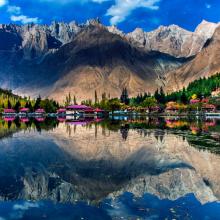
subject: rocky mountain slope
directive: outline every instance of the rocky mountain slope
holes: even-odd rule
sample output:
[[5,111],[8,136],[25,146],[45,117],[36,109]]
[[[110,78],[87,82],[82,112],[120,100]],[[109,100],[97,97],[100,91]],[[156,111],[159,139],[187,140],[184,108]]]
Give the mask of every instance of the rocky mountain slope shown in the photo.
[[192,60],[186,64],[177,69],[177,70],[169,72],[166,75],[167,84],[166,86],[167,90],[169,89],[170,91],[174,90],[178,90],[182,88],[183,86],[187,86],[190,82],[197,79],[201,77],[207,77],[216,73],[220,71],[220,61],[219,63],[220,57],[220,27],[218,27],[215,32],[213,38],[212,38],[208,41],[207,42],[201,52],[197,54],[197,56]]
[[149,51],[153,50],[154,51],[158,51],[169,54],[176,57],[189,57],[194,55],[198,53],[203,47],[207,40],[213,36],[215,30],[219,24],[211,23],[206,21],[202,21],[198,26],[195,31],[196,32],[191,32],[184,29],[176,25],[165,26],[161,26],[157,29],[153,31],[149,32],[144,32],[142,29],[138,28],[133,32],[128,34],[127,37],[131,43],[135,44],[140,47],[142,47]]
[[106,27],[95,19],[79,25],[75,21],[68,24],[64,23],[55,22],[50,25],[37,25],[31,24],[22,26],[16,25],[0,25],[0,79],[1,87],[9,88],[18,93],[36,96],[38,95],[54,97],[61,102],[69,92],[76,95],[78,100],[94,98],[95,89],[100,97],[104,91],[112,97],[119,96],[123,87],[127,87],[130,95],[136,95],[141,92],[153,92],[157,87],[168,85],[165,76],[172,76],[166,74],[180,67],[186,63],[191,62],[191,56],[198,54],[206,43],[212,36],[218,24],[210,23],[203,21],[193,33],[174,25],[167,27],[159,27],[157,30],[147,33],[140,29],[136,29],[133,33],[126,34],[114,27]]
[[[64,94],[68,94],[69,91],[74,94],[80,99],[94,98],[95,89],[100,96],[103,93],[110,94],[111,97],[118,97],[121,93],[121,88],[126,87],[131,95],[136,95],[141,92],[150,91],[154,92],[155,86],[164,85],[163,78],[164,73],[181,65],[185,61],[180,59],[176,59],[167,55],[156,52],[147,53],[131,45],[124,39],[118,35],[111,34],[102,26],[90,26],[84,30],[70,43],[64,46],[54,54],[46,58],[43,64],[49,72],[53,72],[57,77],[57,79],[49,93],[50,93],[52,97],[60,97]],[[56,65],[54,65],[54,60],[56,60]]]

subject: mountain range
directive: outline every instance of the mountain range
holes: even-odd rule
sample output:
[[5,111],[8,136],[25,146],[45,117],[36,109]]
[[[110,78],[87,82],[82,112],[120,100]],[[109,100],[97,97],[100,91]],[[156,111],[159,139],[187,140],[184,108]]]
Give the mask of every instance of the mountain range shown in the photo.
[[212,23],[205,21],[198,25],[194,32],[186,30],[176,25],[162,26],[155,30],[150,32],[146,32],[139,28],[130,33],[125,33],[114,26],[105,26],[97,19],[93,19],[86,22],[85,24],[54,22],[50,25],[30,24],[25,25],[5,24],[0,25],[0,85],[4,88],[11,89],[16,93],[35,97],[39,95],[56,99],[58,101],[63,101],[69,92],[77,97],[78,100],[89,99],[93,99],[95,90],[100,98],[104,92],[111,97],[119,97],[123,88],[127,88],[130,96],[134,96],[140,93],[147,92],[153,92],[158,88],[162,86],[167,91],[179,90],[197,78],[207,76],[214,74],[220,70],[219,48],[220,46],[220,27],[218,23]]

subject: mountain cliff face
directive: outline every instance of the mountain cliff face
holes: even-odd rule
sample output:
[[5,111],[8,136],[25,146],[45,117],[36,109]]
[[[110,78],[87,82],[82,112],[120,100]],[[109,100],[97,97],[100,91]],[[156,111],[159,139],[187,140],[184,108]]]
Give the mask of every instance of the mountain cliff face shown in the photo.
[[50,25],[37,25],[31,24],[22,26],[16,25],[0,25],[0,79],[1,87],[6,87],[23,94],[36,96],[40,94],[43,96],[49,96],[55,98],[59,101],[63,101],[65,95],[70,92],[75,94],[79,100],[86,99],[93,99],[95,89],[100,97],[103,92],[108,93],[112,97],[119,96],[123,87],[127,87],[130,95],[132,96],[142,92],[154,92],[156,88],[163,86],[168,85],[167,80],[173,74],[168,74],[186,64],[191,63],[192,56],[197,55],[206,44],[207,40],[211,39],[218,24],[210,23],[203,21],[194,32],[187,31],[175,25],[167,27],[160,26],[157,30],[147,33],[140,29],[136,29],[133,33],[125,34],[114,26],[106,27],[97,20],[89,20],[86,24],[79,24],[72,22],[68,24],[64,23],[54,22]]
[[201,52],[197,54],[197,56],[192,60],[186,64],[177,69],[177,70],[169,72],[166,75],[167,83],[166,88],[170,90],[170,91],[174,90],[178,90],[182,88],[183,86],[187,86],[190,82],[197,79],[201,77],[207,77],[212,75],[215,74],[220,71],[220,61],[219,63],[220,57],[220,27],[218,27],[215,32],[213,37],[208,41],[207,42]]
[[196,28],[195,32],[191,32],[183,29],[176,25],[171,25],[167,27],[165,26],[161,26],[157,29],[153,31],[145,33],[142,29],[138,28],[133,32],[128,34],[127,36],[131,43],[144,48],[149,51],[153,50],[154,51],[158,51],[169,54],[176,57],[189,57],[194,55],[198,53],[203,47],[207,40],[213,36],[215,30],[219,24],[211,23],[206,21],[202,21],[202,23]]
[[30,24],[22,26],[14,25],[0,25],[0,37],[1,41],[0,46],[0,50],[15,51],[22,50],[23,58],[28,60],[41,57],[51,50],[59,48],[63,44],[69,43],[80,30],[81,28],[74,22],[69,23],[69,24],[53,22],[50,26],[42,25],[38,25]]

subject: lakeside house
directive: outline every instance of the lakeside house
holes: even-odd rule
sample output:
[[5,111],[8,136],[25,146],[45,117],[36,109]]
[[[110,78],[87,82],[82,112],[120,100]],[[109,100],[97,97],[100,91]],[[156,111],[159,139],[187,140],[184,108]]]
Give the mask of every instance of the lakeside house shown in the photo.
[[28,108],[21,108],[19,112],[20,115],[25,115],[25,116],[29,113],[30,109]]
[[196,104],[200,103],[200,100],[198,99],[191,99],[190,102],[191,106],[192,104]]
[[67,108],[61,108],[57,110],[57,114],[60,115],[65,115],[67,110],[65,109]]
[[173,102],[168,102],[166,105],[165,112],[168,113],[175,113],[179,111],[178,104],[179,103]]
[[11,116],[9,117],[4,117],[4,121],[8,122],[12,122],[17,118],[15,116]]
[[41,108],[38,109],[34,112],[36,116],[41,116],[45,114],[45,110]]
[[165,112],[168,113],[175,113],[179,111],[179,109],[175,106],[168,106],[167,108],[166,106]]
[[15,116],[16,115],[16,111],[13,109],[4,109],[4,113],[2,114],[9,116]]
[[202,111],[208,113],[212,113],[216,112],[216,106],[212,104],[204,104],[201,109]]
[[159,106],[153,106],[146,109],[147,114],[148,113],[157,113],[161,110]]
[[57,120],[62,123],[66,121],[66,117],[58,117]]
[[85,105],[69,105],[71,106],[67,106],[66,109],[66,113],[67,115],[80,114],[80,113],[82,114],[86,113],[88,114],[93,113],[94,115],[94,111],[93,108],[90,107]]
[[106,113],[105,112],[105,111],[99,108],[95,108],[97,109],[94,109],[94,113],[98,115]]
[[40,122],[44,122],[45,120],[45,118],[43,117],[36,117],[36,119],[35,117],[36,121]]
[[23,117],[25,118],[21,117],[20,120],[22,123],[26,123],[29,122],[29,118]]

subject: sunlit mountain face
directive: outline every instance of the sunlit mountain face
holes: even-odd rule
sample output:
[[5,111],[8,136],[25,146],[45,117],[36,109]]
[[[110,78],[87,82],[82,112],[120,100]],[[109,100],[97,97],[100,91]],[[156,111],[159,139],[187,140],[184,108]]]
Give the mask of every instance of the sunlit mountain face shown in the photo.
[[[116,217],[149,216],[156,212],[158,216],[183,216],[186,211],[191,216],[198,215],[199,210],[209,216],[214,215],[218,212],[210,213],[210,209],[217,209],[220,193],[219,180],[219,174],[217,168],[219,161],[219,137],[218,133],[219,121],[215,120],[200,121],[181,119],[131,119],[125,118],[120,120],[116,118],[112,120],[104,120],[74,119],[60,122],[56,120],[48,119],[40,122],[33,120],[24,123],[18,120],[7,122],[1,120],[0,127],[2,134],[0,156],[1,160],[0,167],[0,193],[1,203],[0,208],[12,213],[22,213],[22,217],[29,216],[35,210],[33,216],[40,216],[42,212],[52,217],[57,212],[53,209],[60,208],[59,215],[67,210],[75,210],[81,216],[87,217],[79,210],[86,209],[91,210],[89,218],[105,216],[110,219]],[[167,212],[164,208],[160,213],[154,210],[159,210],[163,205],[172,211]],[[196,210],[189,208],[190,203]],[[1,216],[6,217],[6,212]],[[175,208],[178,203],[179,209]]]

